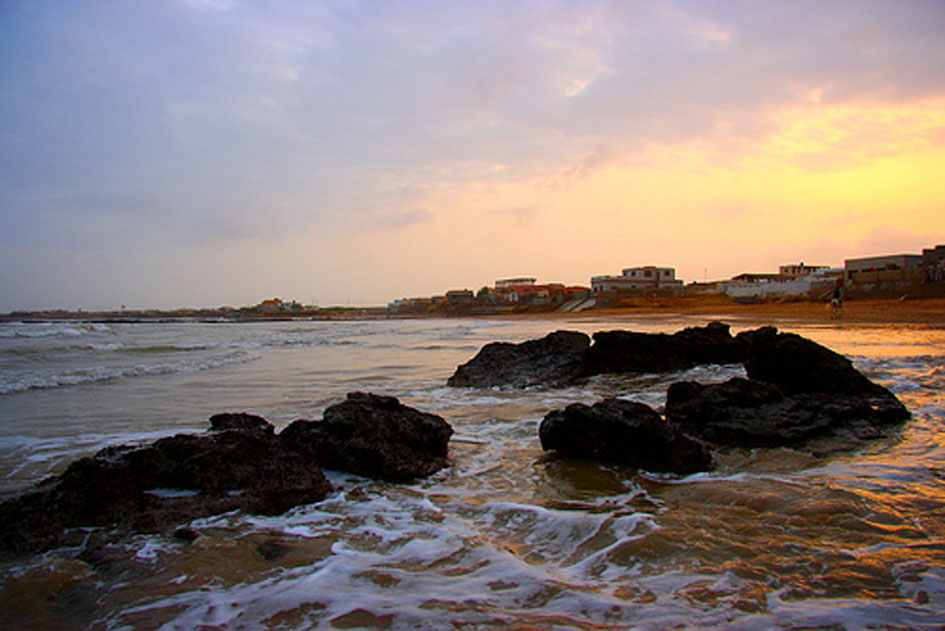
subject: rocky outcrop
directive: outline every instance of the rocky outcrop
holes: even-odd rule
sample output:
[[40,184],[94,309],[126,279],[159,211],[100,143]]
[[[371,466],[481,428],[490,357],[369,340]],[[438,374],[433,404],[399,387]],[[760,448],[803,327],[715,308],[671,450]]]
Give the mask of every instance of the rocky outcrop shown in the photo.
[[253,423],[253,429],[224,430],[198,435],[182,434],[162,439],[148,445],[110,447],[74,462],[61,475],[41,483],[37,489],[0,505],[0,546],[13,553],[44,549],[75,542],[74,529],[104,527],[126,532],[154,533],[199,517],[235,510],[264,514],[278,514],[296,505],[320,501],[332,488],[319,467],[299,454],[282,448],[274,438],[272,428]]
[[522,388],[532,386],[561,387],[571,385],[594,375],[614,373],[655,373],[681,370],[704,364],[741,363],[745,358],[745,343],[731,335],[728,324],[713,322],[704,327],[691,327],[671,335],[620,331],[595,332],[592,346],[586,334],[570,331],[558,331],[538,340],[530,340],[519,344],[505,343],[491,343],[484,346],[474,358],[459,367],[448,381],[448,385],[464,387],[499,387]]
[[578,403],[547,414],[538,429],[543,450],[555,450],[559,455],[623,463],[650,471],[663,472],[690,473],[711,468],[712,461],[709,452],[703,444],[684,435],[675,425],[665,422],[662,417],[647,405],[614,398],[609,398],[590,406]]
[[485,345],[473,359],[457,368],[448,381],[448,385],[458,387],[491,387],[498,386],[520,388],[537,385],[556,387],[566,386],[579,379],[585,371],[585,360],[591,340],[586,334],[570,331],[556,331],[538,340],[530,340],[519,344],[496,342]]
[[879,394],[857,394],[810,392],[786,395],[775,385],[765,382],[735,378],[721,384],[703,385],[692,382],[679,382],[672,385],[667,394],[666,419],[687,434],[720,446],[764,447],[797,445],[811,439],[843,430],[860,438],[874,438],[882,434],[885,428],[909,417],[908,411],[895,397]]
[[297,421],[277,435],[272,425],[261,417],[243,413],[228,413],[211,416],[211,429],[203,434],[178,434],[147,445],[110,447],[71,463],[64,473],[40,484],[37,488],[0,505],[0,554],[17,554],[60,546],[81,544],[88,528],[110,529],[118,533],[159,533],[197,518],[235,510],[266,515],[279,514],[294,506],[320,501],[332,490],[323,472],[321,466],[396,481],[427,475],[447,465],[447,448],[452,429],[442,418],[405,407],[395,398],[353,392],[345,401],[326,410],[323,421]]
[[716,321],[703,327],[691,327],[673,334],[656,334],[625,331],[607,331],[595,333],[593,337],[594,342],[587,355],[584,374],[588,376],[612,373],[657,373],[684,370],[698,365],[739,363],[745,360],[745,348],[743,343],[732,336],[728,325]]
[[746,346],[745,368],[749,378],[774,384],[785,394],[808,393],[824,393],[857,395],[864,394],[884,396],[893,396],[888,390],[871,381],[856,369],[849,359],[813,341],[791,333],[780,333],[772,326],[740,334],[739,338]]
[[[547,415],[539,428],[543,448],[560,454],[622,462],[653,471],[686,473],[708,467],[708,462],[697,458],[690,443],[714,448],[796,446],[823,436],[842,436],[855,441],[881,437],[890,426],[910,418],[910,413],[892,392],[868,379],[846,358],[806,338],[767,327],[731,337],[727,330],[713,324],[703,329],[691,329],[663,337],[623,332],[596,334],[587,358],[592,371],[613,372],[633,366],[670,370],[684,369],[699,358],[721,364],[741,356],[749,378],[734,378],[722,384],[703,385],[695,382],[675,382],[668,390],[664,421],[655,411],[635,403],[633,409],[608,399],[591,407],[576,405]],[[666,436],[664,443],[640,437]]]
[[448,465],[447,452],[452,429],[448,423],[439,416],[421,412],[400,403],[396,398],[362,393],[351,393],[344,402],[327,408],[321,421],[295,421],[279,434],[279,441],[285,448],[301,454],[325,467],[391,481],[404,481],[428,475]]

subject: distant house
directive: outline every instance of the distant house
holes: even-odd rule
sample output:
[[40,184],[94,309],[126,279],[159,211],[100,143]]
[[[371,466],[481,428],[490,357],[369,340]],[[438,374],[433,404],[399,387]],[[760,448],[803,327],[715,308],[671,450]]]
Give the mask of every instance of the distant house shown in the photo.
[[474,293],[468,289],[464,289],[460,290],[451,290],[446,292],[445,296],[448,303],[452,305],[465,304],[470,304],[474,301],[475,297]]
[[494,288],[490,293],[493,301],[498,302],[535,305],[540,304],[557,304],[574,298],[582,292],[587,293],[587,287],[567,286],[561,283],[552,283],[538,284],[535,278],[526,277],[496,280]]
[[823,274],[832,269],[828,266],[818,265],[807,265],[801,261],[801,263],[784,265],[780,266],[779,272],[782,276],[795,278],[796,277]]
[[923,262],[922,266],[925,271],[926,280],[930,282],[940,282],[945,281],[945,245],[938,245],[932,249],[924,249],[922,254]]
[[851,259],[847,259],[844,266],[847,278],[854,281],[857,276],[863,273],[889,271],[921,269],[924,256],[912,254],[899,254],[897,255],[889,255]]
[[617,276],[609,275],[594,276],[591,280],[592,293],[610,292],[610,291],[651,290],[682,287],[683,283],[675,278],[675,269],[670,267],[642,266],[623,269],[621,275]]
[[495,282],[495,289],[506,289],[520,287],[532,286],[536,284],[536,278],[526,277],[519,278],[513,278],[497,280]]

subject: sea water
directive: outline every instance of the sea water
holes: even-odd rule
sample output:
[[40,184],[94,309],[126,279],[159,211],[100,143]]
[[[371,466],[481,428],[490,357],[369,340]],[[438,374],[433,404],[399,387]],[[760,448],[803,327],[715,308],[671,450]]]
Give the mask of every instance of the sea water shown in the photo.
[[[324,500],[271,518],[229,512],[190,523],[200,537],[188,544],[163,535],[129,536],[119,553],[96,558],[70,547],[16,559],[0,566],[0,624],[5,629],[346,629],[941,629],[945,622],[945,333],[942,328],[774,322],[846,354],[865,374],[896,392],[914,416],[893,435],[851,451],[770,449],[736,450],[720,454],[716,471],[688,476],[657,475],[618,465],[556,459],[543,454],[537,437],[540,420],[551,410],[612,395],[662,407],[669,383],[686,378],[712,383],[743,374],[741,366],[706,366],[667,375],[605,376],[569,388],[491,389],[449,388],[444,384],[455,368],[491,341],[525,341],[561,328],[590,332],[613,329],[671,332],[709,319],[649,317],[601,320],[590,317],[566,319],[484,319],[101,324],[70,322],[0,324],[0,494],[15,493],[107,445],[146,442],[175,433],[205,431],[210,414],[241,410],[263,415],[280,429],[297,418],[314,418],[353,390],[393,395],[408,405],[443,416],[456,430],[450,445],[451,467],[409,485],[378,482],[339,472],[327,472],[336,489]],[[731,320],[734,333],[756,324]]]

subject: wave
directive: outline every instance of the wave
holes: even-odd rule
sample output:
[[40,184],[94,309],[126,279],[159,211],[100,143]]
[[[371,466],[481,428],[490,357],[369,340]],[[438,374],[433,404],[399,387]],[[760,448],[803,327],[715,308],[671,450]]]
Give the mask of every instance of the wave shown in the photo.
[[8,323],[0,326],[0,339],[23,338],[48,338],[52,337],[73,338],[91,334],[113,332],[107,324],[91,323]]
[[184,360],[151,364],[139,364],[132,366],[109,367],[99,366],[72,369],[63,372],[47,374],[35,373],[24,373],[8,376],[0,377],[0,395],[28,391],[89,384],[114,380],[176,373],[199,372],[257,360],[260,356],[244,351],[238,351],[222,356],[200,360]]

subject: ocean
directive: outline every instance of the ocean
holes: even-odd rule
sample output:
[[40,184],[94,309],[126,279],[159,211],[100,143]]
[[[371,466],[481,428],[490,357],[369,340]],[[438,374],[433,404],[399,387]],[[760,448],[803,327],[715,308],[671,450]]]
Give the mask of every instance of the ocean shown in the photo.
[[[740,366],[707,366],[668,375],[606,376],[572,388],[519,390],[447,388],[446,379],[487,342],[532,340],[557,329],[668,332],[709,322],[709,318],[643,316],[601,319],[590,316],[570,319],[449,319],[232,323],[0,323],[0,494],[15,493],[107,445],[147,442],[179,432],[204,432],[211,414],[232,410],[260,414],[281,429],[298,418],[314,418],[355,390],[391,395],[420,410],[440,415],[452,425],[451,467],[409,485],[378,482],[339,472],[327,472],[336,489],[324,500],[271,518],[230,512],[190,523],[201,536],[188,544],[163,535],[129,536],[118,553],[94,561],[69,547],[0,564],[0,626],[5,629],[595,629],[857,630],[942,629],[945,625],[945,328],[776,322],[780,329],[800,333],[850,357],[862,372],[897,393],[914,417],[890,436],[850,451],[821,455],[790,449],[733,450],[720,455],[717,470],[688,476],[658,475],[617,465],[555,459],[541,452],[537,427],[546,412],[615,395],[661,407],[669,384],[683,378],[715,383],[744,373]],[[735,333],[757,324],[729,319]]]

